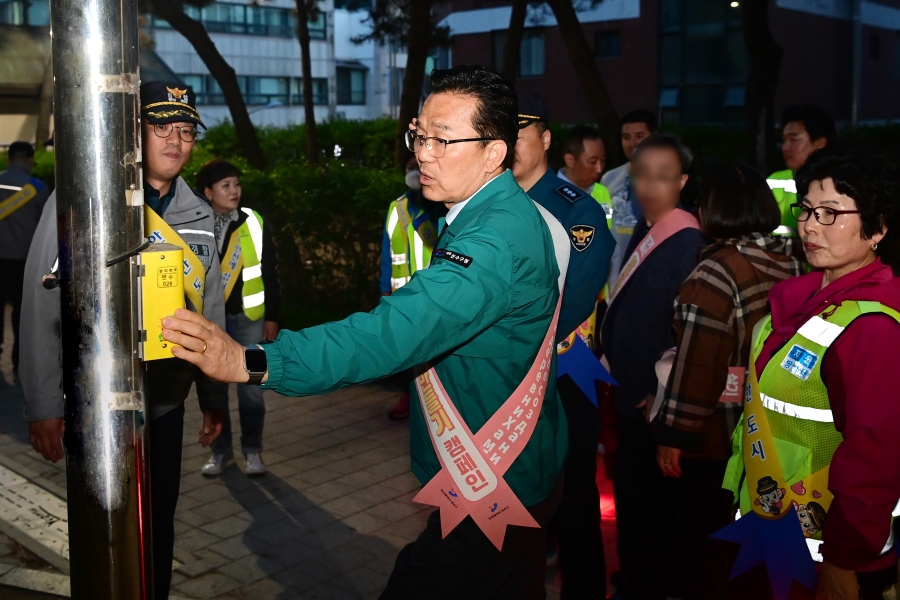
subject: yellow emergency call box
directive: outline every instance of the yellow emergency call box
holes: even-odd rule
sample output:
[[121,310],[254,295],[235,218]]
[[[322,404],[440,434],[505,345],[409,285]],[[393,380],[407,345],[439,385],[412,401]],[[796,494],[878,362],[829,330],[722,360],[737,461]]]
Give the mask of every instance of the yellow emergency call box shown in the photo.
[[173,244],[160,243],[152,244],[137,256],[139,297],[139,357],[145,361],[173,358],[171,351],[173,344],[162,337],[162,320],[169,316],[173,316],[176,310],[185,307],[183,253],[182,248]]

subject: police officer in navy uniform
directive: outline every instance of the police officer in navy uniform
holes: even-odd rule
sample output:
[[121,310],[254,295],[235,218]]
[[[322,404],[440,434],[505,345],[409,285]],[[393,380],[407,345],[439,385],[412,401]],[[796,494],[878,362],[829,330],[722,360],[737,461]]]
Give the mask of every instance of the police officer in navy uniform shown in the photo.
[[[569,234],[572,247],[559,322],[558,341],[562,349],[572,343],[586,343],[593,349],[597,299],[607,280],[615,242],[607,227],[605,211],[593,198],[574,185],[561,180],[549,166],[547,154],[551,141],[546,106],[539,96],[519,93],[519,133],[512,170],[517,181],[533,200],[553,214]],[[599,494],[596,484],[597,441],[599,430],[599,410],[567,374],[558,380],[558,389],[568,421],[569,445],[567,462],[565,467],[563,500],[550,531],[555,530],[559,546],[559,558],[562,575],[561,599],[583,599],[606,598],[605,562],[600,524]]]
[[[225,305],[218,251],[215,241],[213,211],[207,199],[195,193],[179,174],[190,158],[197,132],[203,124],[195,107],[195,94],[190,87],[177,83],[149,82],[141,85],[142,158],[146,219],[152,210],[176,233],[165,241],[182,246],[186,259],[192,251],[205,271],[201,314],[217,324],[225,326]],[[20,375],[25,397],[24,417],[29,423],[29,438],[35,450],[52,463],[64,458],[62,442],[64,403],[61,386],[62,380],[59,289],[44,289],[42,277],[54,270],[58,252],[56,194],[47,200],[26,261],[21,326],[21,356]],[[182,361],[168,359],[145,363],[145,413],[148,418],[148,459],[151,483],[152,535],[155,600],[168,599],[172,571],[175,513],[180,489],[185,402],[198,370]],[[227,405],[227,385],[207,380],[213,391],[201,400],[203,422],[199,442],[207,447],[220,433]],[[185,287],[197,283],[199,274],[191,271],[185,278]],[[191,310],[201,312],[188,298],[186,306]]]

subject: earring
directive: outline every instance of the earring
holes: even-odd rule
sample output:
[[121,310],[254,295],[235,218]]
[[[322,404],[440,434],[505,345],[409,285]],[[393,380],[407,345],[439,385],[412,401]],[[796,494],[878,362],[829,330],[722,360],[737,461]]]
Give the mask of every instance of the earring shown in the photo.
[[877,250],[878,246],[878,244],[876,243],[871,246],[871,249],[874,253]]

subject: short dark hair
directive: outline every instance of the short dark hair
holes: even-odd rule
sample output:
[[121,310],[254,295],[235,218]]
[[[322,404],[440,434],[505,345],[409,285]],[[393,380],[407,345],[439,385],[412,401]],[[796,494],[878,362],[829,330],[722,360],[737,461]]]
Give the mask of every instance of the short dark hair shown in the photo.
[[563,154],[572,154],[576,159],[584,152],[584,140],[596,140],[603,141],[599,131],[592,127],[583,125],[578,125],[569,130],[563,143]]
[[681,167],[681,173],[686,175],[689,171],[693,160],[693,155],[689,148],[683,144],[678,136],[673,133],[665,132],[663,133],[655,133],[645,138],[641,142],[636,148],[632,157],[632,163],[636,162],[642,153],[649,149],[668,149],[672,150],[677,154]]
[[887,231],[875,252],[884,263],[890,265],[896,274],[900,275],[900,184],[897,171],[889,162],[879,155],[866,151],[853,149],[839,153],[826,147],[811,154],[808,160],[795,175],[799,200],[804,199],[813,183],[831,179],[837,192],[850,197],[855,201],[862,224],[861,232],[864,239],[870,239],[873,235]]
[[770,233],[781,224],[781,213],[776,200],[765,179],[754,169],[744,164],[729,165],[720,164],[712,167],[704,173],[697,206],[701,213],[702,228],[707,237],[718,240],[737,238],[755,233]]
[[649,132],[652,133],[656,132],[658,128],[658,121],[655,114],[645,109],[637,109],[629,112],[620,119],[620,124],[623,125],[634,123],[644,123],[647,127]]
[[206,188],[210,188],[216,183],[228,177],[241,177],[241,171],[233,164],[223,159],[213,159],[204,164],[197,173],[196,178],[196,186],[198,191],[203,192]]
[[824,137],[829,144],[836,138],[836,128],[834,119],[824,110],[816,106],[806,104],[804,105],[794,105],[786,107],[783,112],[781,124],[783,128],[787,123],[794,122],[798,122],[802,123],[808,134],[812,142]]
[[[514,161],[514,150],[518,136],[518,102],[516,92],[503,77],[494,71],[479,65],[462,65],[446,70],[433,70],[431,78],[431,94],[455,94],[475,97],[476,103],[472,125],[478,137],[496,139],[504,142],[507,149],[502,166],[510,169]],[[481,143],[486,146],[486,142]]]
[[16,141],[11,144],[8,149],[7,156],[9,161],[34,158],[34,147],[29,142],[21,141]]

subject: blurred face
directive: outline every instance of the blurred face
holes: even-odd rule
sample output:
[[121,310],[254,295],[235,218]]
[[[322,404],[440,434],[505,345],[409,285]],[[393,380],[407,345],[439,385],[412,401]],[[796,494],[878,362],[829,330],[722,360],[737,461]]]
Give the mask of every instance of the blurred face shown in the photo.
[[627,123],[622,126],[621,141],[623,149],[626,159],[630,161],[637,146],[644,138],[648,137],[651,133],[645,123]]
[[[446,145],[443,156],[436,158],[428,148],[426,144],[422,144],[416,156],[421,174],[422,193],[426,199],[443,203],[448,207],[468,199],[492,177],[502,171],[502,164],[507,152],[506,144],[498,140],[486,142],[466,142]],[[410,129],[419,135],[450,140],[476,138],[481,137],[471,125],[477,102],[474,97],[455,94],[432,94],[426,100],[418,118],[413,120]]]
[[676,207],[680,199],[680,193],[688,179],[687,174],[682,174],[680,161],[676,151],[668,148],[650,148],[643,151],[632,164],[632,171],[635,193],[639,205],[648,221],[652,223]]
[[605,167],[606,157],[605,145],[602,140],[587,140],[583,141],[583,151],[577,158],[572,154],[566,154],[564,158],[566,163],[566,175],[578,188],[587,189],[598,181]]
[[225,214],[237,209],[240,203],[241,193],[241,184],[238,176],[231,176],[223,179],[215,183],[210,187],[205,188],[204,193],[206,197],[210,200],[214,211],[221,214]]
[[548,129],[541,133],[538,125],[533,123],[519,130],[518,137],[515,148],[515,158],[512,169],[517,182],[526,190],[530,189],[539,178],[544,175],[547,169],[546,153],[549,149],[551,141],[551,133]]
[[175,123],[167,137],[161,137],[155,133],[156,125],[144,121],[142,127],[143,164],[144,176],[154,188],[159,189],[168,185],[176,178],[189,160],[194,142],[184,142],[178,132],[179,127],[196,127],[193,123],[183,122]]
[[787,167],[795,172],[804,165],[807,159],[811,153],[823,147],[827,144],[827,139],[823,137],[816,140],[812,141],[802,122],[788,122],[783,129],[782,148],[783,156]]
[[825,285],[844,275],[869,264],[875,260],[876,255],[871,246],[880,242],[885,232],[874,235],[871,239],[862,239],[862,222],[859,214],[823,215],[822,213],[831,210],[857,210],[856,202],[850,197],[837,192],[831,179],[819,182],[813,182],[802,204],[810,208],[819,210],[821,216],[827,223],[833,215],[834,221],[832,225],[821,225],[812,214],[808,220],[799,222],[799,231],[808,261],[812,266],[826,271]]

